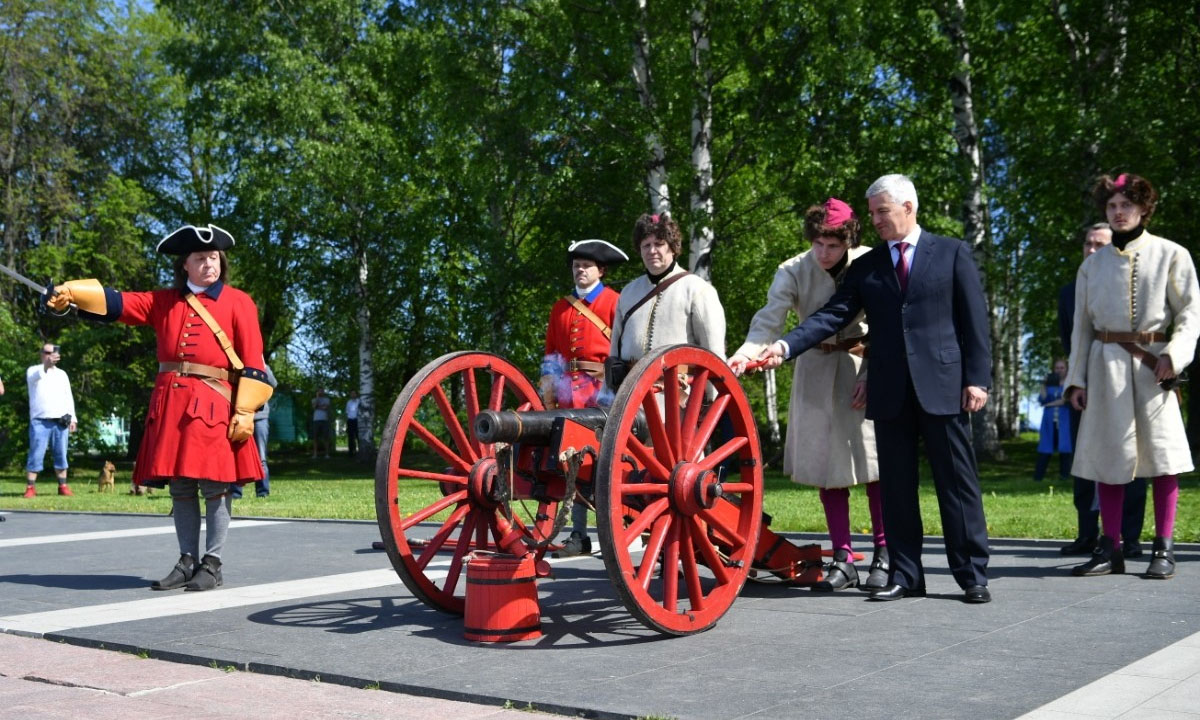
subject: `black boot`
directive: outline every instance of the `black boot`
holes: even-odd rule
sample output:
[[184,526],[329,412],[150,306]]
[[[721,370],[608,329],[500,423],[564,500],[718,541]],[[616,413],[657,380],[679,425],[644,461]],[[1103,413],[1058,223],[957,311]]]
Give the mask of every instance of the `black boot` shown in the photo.
[[221,562],[219,558],[206,554],[197,568],[191,581],[187,583],[186,590],[191,591],[203,591],[212,589],[223,584],[223,580],[221,572]]
[[167,577],[152,582],[150,587],[154,590],[170,590],[185,586],[194,577],[196,566],[195,560],[191,555],[183,554]]
[[1090,555],[1097,545],[1097,541],[1095,537],[1087,537],[1079,536],[1074,541],[1060,549],[1060,553],[1065,556],[1082,555]]
[[1119,549],[1115,549],[1112,539],[1107,536],[1102,536],[1089,561],[1072,569],[1072,574],[1076,576],[1098,576],[1112,574],[1123,574],[1125,570],[1124,557]]
[[870,571],[867,580],[859,586],[860,589],[869,591],[883,588],[888,584],[890,569],[890,559],[887,546],[876,546],[870,567]]
[[850,587],[856,587],[859,583],[859,578],[856,568],[850,560],[850,554],[844,549],[837,549],[834,554],[834,559],[826,568],[825,578],[812,586],[812,590],[816,592],[830,592]]
[[1158,579],[1169,579],[1175,575],[1175,561],[1173,553],[1173,538],[1155,537],[1152,548],[1152,558],[1146,573],[1147,578]]

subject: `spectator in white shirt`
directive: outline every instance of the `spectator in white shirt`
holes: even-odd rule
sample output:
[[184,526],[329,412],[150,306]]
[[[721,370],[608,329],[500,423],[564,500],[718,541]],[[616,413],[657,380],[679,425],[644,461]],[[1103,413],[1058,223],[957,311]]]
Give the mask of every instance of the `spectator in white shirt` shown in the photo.
[[351,390],[346,405],[345,410],[347,423],[348,445],[348,454],[353,457],[357,454],[358,448],[358,420],[359,396],[357,391]]
[[24,498],[36,497],[36,478],[42,470],[46,451],[51,450],[53,464],[58,481],[58,494],[66,496],[74,495],[67,484],[67,446],[69,433],[74,432],[77,426],[74,401],[69,379],[66,373],[57,366],[60,359],[59,346],[47,343],[41,349],[41,364],[29,367],[26,374],[29,393],[30,445],[26,466],[27,486]]

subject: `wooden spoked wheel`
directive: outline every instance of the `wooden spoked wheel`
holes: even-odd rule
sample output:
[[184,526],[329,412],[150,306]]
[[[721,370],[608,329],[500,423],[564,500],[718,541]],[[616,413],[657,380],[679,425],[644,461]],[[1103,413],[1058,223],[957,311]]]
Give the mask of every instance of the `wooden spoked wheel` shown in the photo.
[[480,442],[474,432],[475,418],[481,410],[542,410],[542,403],[533,386],[514,365],[497,355],[477,352],[460,352],[443,355],[423,368],[407,383],[395,401],[384,430],[376,471],[376,513],[382,539],[393,567],[411,592],[430,606],[459,615],[465,611],[465,557],[474,550],[497,550],[505,529],[515,530],[535,542],[544,541],[550,532],[558,502],[548,498],[534,499],[519,479],[512,481],[497,456],[497,447]]
[[760,529],[763,491],[761,453],[754,417],[743,390],[723,359],[697,346],[679,345],[657,350],[637,362],[617,393],[604,432],[597,464],[597,511],[600,546],[609,576],[630,613],[650,628],[673,636],[697,633],[712,627],[732,605],[747,579]]

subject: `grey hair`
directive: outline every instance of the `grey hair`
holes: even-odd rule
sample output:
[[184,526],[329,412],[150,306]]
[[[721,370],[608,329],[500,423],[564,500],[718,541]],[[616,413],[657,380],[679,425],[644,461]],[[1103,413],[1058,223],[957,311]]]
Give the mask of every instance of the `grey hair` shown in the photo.
[[918,199],[915,187],[911,180],[906,176],[901,174],[890,174],[882,176],[872,183],[866,192],[865,197],[870,198],[882,194],[886,194],[895,202],[899,204],[906,202],[911,202],[914,213],[918,207]]

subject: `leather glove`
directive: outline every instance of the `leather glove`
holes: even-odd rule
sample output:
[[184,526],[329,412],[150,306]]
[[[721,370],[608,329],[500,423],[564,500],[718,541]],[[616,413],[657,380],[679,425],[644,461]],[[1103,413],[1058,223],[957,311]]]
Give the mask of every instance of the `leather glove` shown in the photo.
[[85,279],[68,281],[54,287],[55,294],[47,298],[46,304],[57,312],[65,312],[73,302],[81,310],[94,314],[103,315],[107,313],[107,304],[103,286],[96,279]]
[[254,427],[254,415],[258,408],[267,402],[273,393],[273,388],[267,383],[244,374],[238,382],[233,413],[229,424],[228,437],[234,444],[243,442],[252,436]]

